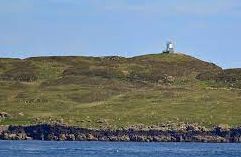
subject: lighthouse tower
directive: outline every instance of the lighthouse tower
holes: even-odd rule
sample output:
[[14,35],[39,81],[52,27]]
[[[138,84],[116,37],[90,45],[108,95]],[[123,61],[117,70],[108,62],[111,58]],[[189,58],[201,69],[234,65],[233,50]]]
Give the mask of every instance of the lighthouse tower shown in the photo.
[[169,53],[174,53],[175,52],[174,47],[174,43],[172,41],[168,41],[166,45],[166,51],[164,52]]

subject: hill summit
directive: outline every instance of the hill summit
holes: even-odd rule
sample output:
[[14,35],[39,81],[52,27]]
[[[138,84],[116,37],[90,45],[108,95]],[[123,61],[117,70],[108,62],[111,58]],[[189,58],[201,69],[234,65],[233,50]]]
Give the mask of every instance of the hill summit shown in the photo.
[[23,82],[33,82],[39,80],[50,80],[73,76],[78,77],[82,76],[91,77],[91,78],[96,77],[110,79],[118,79],[119,81],[126,80],[124,81],[145,82],[150,82],[155,83],[159,80],[165,75],[168,75],[176,77],[183,77],[205,72],[209,72],[214,73],[220,72],[222,69],[214,64],[205,62],[189,56],[182,54],[153,54],[149,55],[138,56],[131,58],[126,58],[117,56],[97,57],[76,57],[72,56],[68,57],[60,57],[56,56],[48,57],[36,57],[24,59],[23,60],[17,59],[1,59],[0,66],[1,66],[0,75],[3,80],[13,80]]

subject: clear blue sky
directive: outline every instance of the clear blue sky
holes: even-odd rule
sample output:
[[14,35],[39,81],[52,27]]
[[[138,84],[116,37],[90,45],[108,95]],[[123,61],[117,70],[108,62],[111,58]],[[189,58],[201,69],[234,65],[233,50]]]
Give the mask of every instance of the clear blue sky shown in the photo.
[[150,53],[156,53],[160,52],[164,49],[166,41],[170,39],[176,42],[177,50],[202,59],[213,62],[225,68],[237,67],[241,67],[241,0],[137,0],[0,0],[0,57],[18,57],[23,58],[31,56],[60,55],[91,55],[98,56],[113,55],[132,56]]

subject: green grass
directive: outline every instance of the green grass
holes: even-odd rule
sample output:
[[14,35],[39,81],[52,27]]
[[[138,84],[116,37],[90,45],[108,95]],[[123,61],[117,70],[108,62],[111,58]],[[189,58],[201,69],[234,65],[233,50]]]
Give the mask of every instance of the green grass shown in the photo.
[[[37,75],[37,80],[26,82],[19,80],[0,80],[0,112],[7,112],[11,117],[4,119],[0,119],[0,125],[5,125],[16,124],[20,125],[27,124],[33,124],[41,122],[63,122],[72,125],[76,125],[84,127],[105,127],[116,128],[142,124],[147,126],[156,125],[163,123],[197,123],[203,126],[209,127],[214,125],[225,124],[232,126],[236,126],[241,125],[241,90],[238,88],[230,88],[225,84],[220,85],[216,82],[202,81],[195,79],[196,75],[206,70],[212,72],[219,71],[220,68],[212,64],[207,63],[188,56],[177,54],[164,54],[160,55],[148,55],[128,59],[124,58],[118,58],[118,60],[84,57],[66,57],[32,58],[25,60],[0,59],[0,73],[15,71],[25,65],[32,65],[33,69],[22,67],[33,72]],[[174,82],[168,83],[159,83],[154,78],[161,79],[164,74],[175,77]],[[154,63],[149,61],[155,59]]]

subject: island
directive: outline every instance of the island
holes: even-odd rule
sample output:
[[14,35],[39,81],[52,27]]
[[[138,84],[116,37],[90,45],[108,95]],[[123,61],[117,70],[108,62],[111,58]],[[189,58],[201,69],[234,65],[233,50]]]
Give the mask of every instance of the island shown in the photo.
[[7,140],[57,140],[124,141],[163,142],[241,142],[241,69],[224,69],[216,65],[176,51],[164,52],[127,58],[119,56],[105,56],[101,57],[81,56],[56,56],[32,57],[24,59],[14,58],[0,58],[0,139]]

